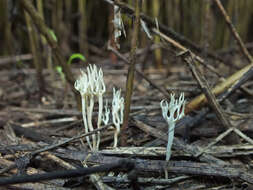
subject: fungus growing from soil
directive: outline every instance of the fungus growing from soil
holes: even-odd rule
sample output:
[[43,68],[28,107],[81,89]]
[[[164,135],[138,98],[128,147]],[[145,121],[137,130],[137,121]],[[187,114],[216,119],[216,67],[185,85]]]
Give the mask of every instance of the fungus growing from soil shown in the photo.
[[[87,74],[83,71],[81,69],[81,74],[77,80],[76,79],[75,85],[75,89],[79,91],[81,95],[82,107],[82,111],[83,121],[85,129],[85,133],[88,133],[89,131],[88,125],[87,122],[87,116],[86,111],[88,95],[88,87],[89,83],[88,81]],[[91,144],[89,136],[86,136],[86,140],[91,150],[93,148]]]
[[[163,117],[166,121],[168,125],[168,140],[166,152],[166,161],[169,161],[171,156],[171,149],[174,137],[174,133],[175,125],[176,121],[180,120],[184,115],[185,102],[184,97],[184,93],[181,93],[179,99],[177,100],[174,99],[175,94],[171,94],[171,97],[169,105],[168,102],[164,100],[161,101],[160,104],[162,111],[162,115]],[[169,115],[168,117],[168,113],[169,111]]]
[[[76,80],[75,85],[76,90],[80,92],[82,100],[82,110],[83,120],[85,128],[85,133],[90,132],[94,130],[92,123],[92,117],[95,100],[95,97],[97,97],[99,107],[98,112],[98,114],[97,127],[100,128],[102,119],[103,103],[103,94],[105,93],[106,89],[103,78],[103,73],[101,69],[97,69],[96,65],[89,65],[87,68],[87,72],[81,70],[81,73],[80,77]],[[86,138],[87,142],[92,150],[97,149],[98,150],[100,142],[100,135],[99,131],[97,135],[93,134],[92,137],[92,145],[88,136]]]
[[[75,89],[79,91],[81,95],[82,103],[82,111],[83,121],[86,133],[93,131],[94,129],[92,122],[92,117],[95,100],[97,100],[98,104],[98,112],[97,127],[100,128],[102,121],[106,125],[108,124],[110,117],[110,111],[108,107],[108,103],[107,100],[105,106],[103,104],[103,95],[106,91],[106,87],[104,82],[102,69],[97,69],[96,65],[88,65],[86,72],[81,69],[81,74],[75,83]],[[117,145],[118,139],[118,135],[120,131],[120,126],[122,123],[123,119],[124,99],[121,95],[121,90],[116,90],[113,87],[112,113],[112,119],[115,126],[114,141],[114,147],[118,146]],[[92,144],[88,135],[86,138],[87,142],[91,150],[98,150],[100,143],[100,131],[96,134],[92,134]],[[103,105],[105,110],[103,112]]]
[[121,97],[121,90],[116,90],[114,87],[113,89],[113,93],[112,110],[112,116],[113,122],[115,126],[114,141],[114,148],[117,147],[118,140],[118,136],[120,131],[120,126],[123,122],[123,117],[124,103],[124,99],[125,98]]

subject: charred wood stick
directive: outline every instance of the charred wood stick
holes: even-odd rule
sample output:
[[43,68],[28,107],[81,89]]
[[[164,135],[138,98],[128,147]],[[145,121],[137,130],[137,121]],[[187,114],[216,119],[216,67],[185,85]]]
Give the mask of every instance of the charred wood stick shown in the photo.
[[[161,157],[166,155],[166,147],[162,147],[158,146],[160,147],[121,147],[116,149],[110,148],[108,148],[104,150],[99,151],[99,153],[105,156],[114,156],[123,157],[121,156],[128,157],[141,158],[143,159],[148,158],[161,159]],[[229,158],[238,156],[253,155],[253,145],[249,144],[245,144],[247,145],[224,145],[211,146],[207,149],[203,147],[204,152],[202,151],[203,153],[205,152],[213,156],[221,158]],[[190,154],[188,154],[182,151],[173,151],[172,154],[173,155],[177,157],[186,156],[190,156]]]
[[[221,177],[225,177],[237,179],[241,179],[249,183],[253,184],[253,174],[241,168],[245,167],[238,165],[222,165],[211,163],[200,163],[188,161],[171,161],[167,162],[163,160],[152,160],[140,159],[128,158],[128,162],[129,161],[135,165],[134,170],[139,174],[150,174],[154,172],[160,173],[164,172],[164,168],[167,168],[169,173],[183,174],[190,175],[200,175]],[[85,153],[83,155],[86,160],[86,163],[95,164],[93,165],[102,164],[107,164],[113,162],[111,161],[118,162],[121,160],[127,158],[123,158],[112,156],[106,156],[96,153],[91,154]],[[61,155],[58,153],[55,154],[60,157],[65,155]],[[70,154],[66,154],[67,158],[69,159]]]
[[35,182],[54,179],[65,178],[78,177],[88,175],[95,173],[102,172],[116,171],[123,170],[127,171],[132,169],[134,168],[134,164],[129,161],[121,159],[117,162],[106,164],[89,168],[74,169],[62,171],[50,172],[42,174],[24,175],[4,178],[0,178],[0,186],[12,184],[24,183],[31,182]]
[[[108,126],[105,126],[88,133],[86,133],[79,135],[73,137],[63,141],[61,141],[57,143],[46,146],[40,149],[34,151],[29,154],[25,155],[30,159],[34,156],[42,152],[43,152],[54,149],[61,146],[74,141],[79,139],[93,134],[106,129],[111,125],[106,125]],[[0,174],[7,172],[12,169],[16,168],[18,166],[15,164],[12,165],[7,167],[0,170]]]
[[20,144],[16,145],[6,145],[8,146],[1,145],[0,148],[0,153],[3,154],[13,154],[20,151],[26,152],[29,151],[33,151],[36,147],[30,144]]
[[[168,179],[158,179],[151,177],[153,178],[146,178],[140,177],[137,179],[137,183],[140,184],[146,185],[147,184],[163,185],[167,185],[175,183],[177,183],[186,179],[192,178],[189,176],[178,176],[180,177],[176,177]],[[101,178],[104,183],[118,183],[129,184],[131,181],[126,177],[121,177],[109,176],[105,176]]]
[[[155,137],[164,140],[166,143],[167,141],[167,137],[168,136],[164,135],[164,132],[158,129],[152,127],[140,121],[136,120],[134,120],[134,124],[140,129],[151,135]],[[174,137],[173,146],[176,149],[180,150],[193,156],[194,157],[201,149],[198,147],[193,145],[189,145],[184,142],[178,138],[176,137]],[[199,160],[205,162],[210,163],[214,163],[218,165],[226,165],[226,162],[223,161],[209,154],[205,153],[203,153],[203,154],[199,156]]]
[[210,154],[214,155],[218,157],[225,157],[229,158],[237,156],[253,155],[253,145],[247,144],[245,145],[234,145],[222,146],[222,145],[210,147],[206,152]]
[[51,144],[49,143],[53,143],[53,139],[49,136],[47,136],[44,134],[38,132],[33,129],[27,128],[22,127],[17,125],[18,124],[11,123],[10,122],[11,126],[16,134],[20,136],[24,136],[24,137],[32,140],[36,142],[42,141]]

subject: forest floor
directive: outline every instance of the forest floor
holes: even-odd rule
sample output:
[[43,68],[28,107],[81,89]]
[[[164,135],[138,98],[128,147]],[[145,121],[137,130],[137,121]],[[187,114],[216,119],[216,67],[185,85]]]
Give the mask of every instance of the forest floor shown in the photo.
[[[253,151],[253,117],[252,113],[253,109],[251,90],[252,82],[248,79],[244,85],[249,91],[238,88],[220,104],[224,114],[231,124],[230,128],[225,128],[215,112],[207,105],[203,105],[200,109],[191,111],[176,123],[171,159],[167,162],[165,160],[167,140],[168,126],[162,115],[160,101],[167,98],[154,85],[163,89],[169,96],[173,91],[177,99],[182,91],[185,95],[186,105],[199,95],[202,91],[190,70],[180,58],[173,57],[170,64],[166,62],[163,69],[158,70],[149,65],[137,64],[136,68],[142,72],[152,82],[149,82],[136,73],[132,98],[130,119],[126,134],[127,138],[126,147],[122,147],[120,143],[117,148],[113,148],[114,126],[109,124],[101,132],[101,143],[98,151],[91,151],[87,145],[86,141],[82,117],[82,112],[78,110],[74,97],[68,84],[56,74],[53,74],[46,69],[42,72],[46,82],[46,91],[41,93],[38,88],[35,70],[26,65],[15,69],[1,69],[0,74],[0,154],[0,172],[3,177],[23,176],[42,173],[47,174],[57,171],[64,171],[86,167],[102,166],[123,161],[133,163],[135,167],[127,168],[121,168],[113,172],[105,170],[101,173],[95,171],[92,175],[79,176],[75,178],[55,179],[30,183],[15,184],[4,187],[9,189],[63,189],[112,189],[253,189],[252,155]],[[103,98],[108,100],[111,107],[113,87],[122,88],[122,94],[125,94],[127,67],[121,60],[117,65],[111,64],[109,58],[96,58],[96,61],[90,61],[103,69],[106,91]],[[211,87],[220,82],[220,78],[207,72],[206,68],[201,68]],[[239,69],[216,65],[217,71],[228,77]],[[74,64],[72,71],[76,79],[80,73],[80,68],[84,69],[88,64]],[[97,120],[98,104],[95,104],[92,121],[95,127]],[[233,144],[228,140],[235,135],[240,140]],[[244,67],[238,64],[238,68]]]

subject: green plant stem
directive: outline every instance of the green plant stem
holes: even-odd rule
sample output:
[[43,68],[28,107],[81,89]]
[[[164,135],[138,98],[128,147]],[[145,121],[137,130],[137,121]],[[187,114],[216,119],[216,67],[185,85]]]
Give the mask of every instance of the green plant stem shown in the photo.
[[8,15],[9,10],[10,10],[8,6],[10,3],[7,1],[0,1],[0,27],[1,39],[2,39],[0,47],[1,49],[1,56],[4,55],[10,55],[14,54],[15,50],[14,49],[13,42],[14,44],[13,38],[13,34],[11,28],[12,23],[10,22],[9,21]]
[[[154,51],[156,66],[158,69],[162,69],[162,52],[160,48],[159,48],[155,50]],[[157,19],[159,20],[159,16],[160,2],[158,1],[152,1],[152,16]],[[154,38],[154,42],[157,44],[161,43],[160,42],[160,38],[159,36],[155,36]]]
[[86,55],[87,58],[88,56],[88,50],[87,33],[87,11],[86,13],[87,8],[87,4],[86,0],[79,0],[78,2],[78,6],[80,15],[79,26],[79,34],[80,38],[79,45],[80,51],[81,53]]
[[[46,67],[48,68],[49,72],[49,77],[51,81],[55,81],[55,74],[53,68],[52,61],[52,57],[51,48],[48,44],[46,38],[41,34],[40,33],[40,38],[42,45],[42,47],[43,51],[42,49],[43,60],[46,60]],[[44,20],[44,16],[43,7],[44,7],[43,0],[38,0],[36,1],[37,5],[37,8],[39,13],[43,20]]]
[[125,107],[124,112],[124,117],[122,126],[121,145],[124,146],[126,145],[127,135],[126,136],[126,131],[128,126],[129,114],[130,112],[131,98],[133,90],[134,74],[135,70],[136,58],[136,52],[138,40],[138,36],[140,21],[140,12],[141,2],[140,0],[136,0],[135,3],[135,14],[134,29],[131,44],[130,63],[130,65],[128,69],[127,81],[126,86]]

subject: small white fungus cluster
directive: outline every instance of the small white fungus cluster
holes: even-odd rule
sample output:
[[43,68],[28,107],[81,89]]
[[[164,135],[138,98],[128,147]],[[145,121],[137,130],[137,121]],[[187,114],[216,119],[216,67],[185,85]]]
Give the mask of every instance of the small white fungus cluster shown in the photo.
[[[81,95],[82,103],[82,111],[83,121],[86,133],[94,131],[94,128],[92,122],[92,117],[95,101],[97,101],[99,106],[98,111],[97,128],[101,128],[102,120],[105,125],[108,124],[109,120],[110,111],[108,107],[108,103],[106,102],[103,112],[103,95],[106,91],[106,88],[103,77],[103,72],[101,68],[98,71],[96,65],[88,65],[86,72],[81,69],[81,74],[75,83],[75,89],[79,91]],[[112,119],[116,129],[114,136],[114,147],[118,146],[117,145],[118,140],[118,135],[120,131],[120,124],[122,124],[123,116],[124,102],[124,98],[120,97],[121,91],[113,89],[112,113]],[[98,150],[100,142],[100,132],[92,135],[92,144],[88,135],[86,138],[87,142],[91,150]]]

